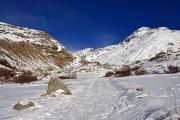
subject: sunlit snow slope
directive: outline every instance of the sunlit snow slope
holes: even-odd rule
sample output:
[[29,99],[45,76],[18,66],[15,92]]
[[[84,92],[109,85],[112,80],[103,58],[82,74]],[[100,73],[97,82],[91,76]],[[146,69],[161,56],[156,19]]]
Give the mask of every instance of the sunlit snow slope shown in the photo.
[[114,45],[94,50],[95,49],[83,49],[85,50],[75,52],[74,55],[78,57],[82,57],[89,61],[97,61],[101,63],[106,63],[118,65],[129,64],[139,60],[140,61],[144,60],[148,60],[154,57],[158,54],[162,52],[169,53],[180,51],[180,31],[178,30],[171,30],[167,28],[163,27],[162,27],[155,29],[151,29],[146,27],[142,27],[136,31],[128,37],[121,43],[117,45]]

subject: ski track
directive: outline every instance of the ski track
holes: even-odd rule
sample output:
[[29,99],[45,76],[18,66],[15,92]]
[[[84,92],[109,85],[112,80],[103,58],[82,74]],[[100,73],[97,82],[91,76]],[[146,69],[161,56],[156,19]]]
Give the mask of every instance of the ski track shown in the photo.
[[[160,109],[160,107],[155,105],[153,106],[149,104],[152,99],[155,99],[150,96],[143,96],[145,93],[141,91],[137,91],[133,88],[124,84],[120,79],[114,79],[110,80],[107,78],[100,77],[98,78],[89,78],[85,80],[81,79],[65,81],[71,85],[73,91],[73,95],[69,96],[65,96],[49,97],[51,96],[44,97],[40,97],[40,95],[45,88],[46,85],[33,86],[29,85],[25,87],[21,87],[17,86],[16,87],[23,90],[26,88],[30,90],[34,88],[35,95],[34,97],[30,96],[31,100],[32,100],[42,105],[42,108],[37,109],[33,110],[16,111],[12,111],[12,106],[8,106],[8,103],[1,107],[0,108],[3,112],[0,112],[0,119],[5,120],[10,120],[14,119],[15,120],[60,120],[58,119],[65,120],[144,120],[148,118],[152,114]],[[34,93],[31,91],[25,91],[20,94],[27,94]],[[9,87],[3,87],[7,89],[9,88],[13,90],[13,86]],[[5,94],[1,96],[0,97],[3,101],[3,96],[5,99]],[[5,111],[10,111],[10,114],[5,114]],[[146,77],[146,79],[149,78],[151,79],[151,77]],[[126,79],[122,81],[124,81],[129,78],[124,78]],[[0,88],[2,91],[2,85]],[[136,85],[133,83],[135,87]],[[12,97],[6,96],[10,98]],[[17,101],[13,101],[14,103]],[[141,96],[143,97],[137,97]],[[14,99],[17,100],[19,99]]]

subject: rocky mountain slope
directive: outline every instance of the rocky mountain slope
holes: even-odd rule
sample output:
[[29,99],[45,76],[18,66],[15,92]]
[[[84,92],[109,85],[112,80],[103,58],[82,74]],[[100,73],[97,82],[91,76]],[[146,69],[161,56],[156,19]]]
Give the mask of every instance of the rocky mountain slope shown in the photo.
[[65,47],[58,43],[58,41],[48,34],[42,31],[19,27],[12,25],[4,23],[0,23],[0,63],[5,66],[7,67],[19,69],[23,69],[27,68],[31,70],[42,69],[47,69],[51,67],[54,68],[59,68],[69,64],[69,63],[73,61],[73,58],[71,54],[65,48]]

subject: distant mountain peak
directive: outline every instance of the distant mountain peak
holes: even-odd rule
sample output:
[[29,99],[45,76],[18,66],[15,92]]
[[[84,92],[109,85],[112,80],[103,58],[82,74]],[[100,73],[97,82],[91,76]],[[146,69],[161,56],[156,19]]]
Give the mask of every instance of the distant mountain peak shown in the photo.
[[149,30],[152,28],[147,27],[143,27],[145,26],[141,27],[136,31],[140,31]]
[[169,28],[167,27],[159,27],[158,30],[169,30]]
[[133,40],[135,40],[143,36],[151,31],[152,29],[148,27],[142,27],[138,29],[129,36],[126,38],[124,42],[129,42]]
[[141,36],[145,34],[151,30],[151,28],[147,27],[142,27],[138,29],[131,35],[137,36]]
[[[86,56],[86,60],[93,61],[97,61],[103,64],[106,63],[120,65],[126,64],[130,64],[136,61],[148,60],[154,57],[158,54],[162,52],[168,53],[166,52],[171,51],[171,53],[176,52],[180,50],[180,34],[179,30],[171,30],[166,27],[161,27],[152,29],[147,27],[141,27],[134,32],[128,37],[124,41],[117,45],[110,46],[104,47],[106,48],[97,49],[91,52],[85,51],[80,51],[79,50],[78,55],[82,55]],[[77,55],[77,53],[74,54]]]

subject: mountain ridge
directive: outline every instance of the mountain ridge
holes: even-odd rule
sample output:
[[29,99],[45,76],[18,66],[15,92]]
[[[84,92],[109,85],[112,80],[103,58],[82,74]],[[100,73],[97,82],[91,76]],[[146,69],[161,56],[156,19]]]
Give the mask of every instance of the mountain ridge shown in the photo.
[[106,63],[120,65],[126,64],[130,64],[138,60],[143,60],[150,59],[154,57],[159,53],[163,51],[164,52],[174,52],[179,50],[180,46],[180,31],[178,30],[171,30],[165,27],[161,27],[156,29],[151,29],[147,27],[142,27],[140,28],[134,32],[123,41],[117,45],[113,45],[102,48],[96,49],[92,49],[88,48],[81,51],[78,51],[73,54],[76,56],[83,56],[86,60],[91,61],[95,61],[99,62],[103,64]]
[[57,40],[47,33],[42,31],[26,28],[16,26],[1,22],[0,23],[0,54],[1,52],[0,57],[1,60],[5,60],[15,67],[15,68],[22,69],[26,68],[34,70],[39,68],[46,69],[50,67],[55,68],[61,68],[69,64],[73,61],[73,57],[69,51],[57,41]]

